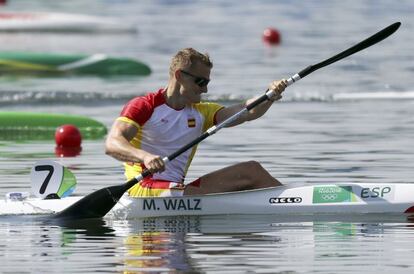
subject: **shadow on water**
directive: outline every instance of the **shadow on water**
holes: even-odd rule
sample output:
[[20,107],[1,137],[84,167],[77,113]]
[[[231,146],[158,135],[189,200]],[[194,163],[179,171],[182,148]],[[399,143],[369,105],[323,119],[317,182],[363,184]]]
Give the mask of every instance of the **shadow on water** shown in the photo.
[[102,219],[93,219],[73,220],[75,219],[67,220],[54,219],[47,215],[21,215],[17,216],[12,215],[8,216],[0,216],[0,223],[6,224],[6,223],[10,226],[28,226],[46,228],[57,228],[61,229],[62,233],[77,234],[83,236],[98,236],[96,237],[105,236],[109,237],[116,236],[115,231],[110,225],[108,225],[106,220]]
[[[71,234],[76,234],[88,237],[88,239],[92,239],[89,237],[116,237],[115,230],[109,226],[105,220],[101,219],[90,219],[86,220],[69,220],[65,221],[59,220],[60,221],[55,220],[52,222],[46,222],[46,224],[50,224],[61,227],[63,233]],[[105,238],[100,238],[103,239]]]

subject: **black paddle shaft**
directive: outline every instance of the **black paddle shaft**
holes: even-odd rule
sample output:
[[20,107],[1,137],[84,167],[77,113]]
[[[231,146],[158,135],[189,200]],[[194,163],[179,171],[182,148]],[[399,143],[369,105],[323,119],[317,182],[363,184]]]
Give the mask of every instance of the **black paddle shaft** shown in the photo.
[[[63,219],[74,219],[101,218],[105,216],[115,205],[126,191],[144,178],[152,173],[144,169],[143,173],[123,184],[104,188],[96,191],[84,197],[59,213],[53,216],[54,218]],[[338,54],[319,63],[307,67],[287,80],[289,86],[290,85],[316,70],[331,64],[373,45],[381,41],[389,36],[397,30],[402,23],[396,22],[366,39],[346,50]],[[233,115],[218,125],[211,128],[195,139],[167,157],[163,158],[164,162],[171,161],[192,147],[198,144],[202,141],[222,128],[228,125],[234,121],[244,113],[252,109],[263,102],[271,98],[273,90],[267,92],[245,107],[244,109]]]

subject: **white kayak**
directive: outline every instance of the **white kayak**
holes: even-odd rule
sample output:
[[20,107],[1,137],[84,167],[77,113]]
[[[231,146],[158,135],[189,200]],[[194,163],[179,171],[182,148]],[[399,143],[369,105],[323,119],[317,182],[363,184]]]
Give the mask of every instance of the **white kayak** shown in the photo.
[[[359,183],[342,183],[340,184],[312,184],[290,185],[263,189],[195,196],[175,197],[157,197],[135,198],[124,195],[112,210],[105,216],[120,219],[131,219],[145,217],[188,215],[248,214],[270,214],[274,215],[293,214],[329,214],[336,213],[351,214],[356,213],[360,214],[371,213],[414,213],[414,184],[406,183],[397,184],[393,183],[385,184]],[[8,199],[0,201],[0,215],[43,214],[51,214],[59,212],[83,197],[77,196],[64,198],[44,200],[37,198]]]
[[0,32],[115,32],[137,32],[135,27],[112,18],[108,18],[95,16],[77,14],[57,13],[35,12],[0,12]]

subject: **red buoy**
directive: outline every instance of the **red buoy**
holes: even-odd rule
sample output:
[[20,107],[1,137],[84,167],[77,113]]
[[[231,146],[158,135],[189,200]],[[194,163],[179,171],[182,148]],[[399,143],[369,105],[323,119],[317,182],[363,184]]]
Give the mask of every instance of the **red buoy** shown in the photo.
[[57,147],[80,147],[82,138],[79,130],[76,126],[68,124],[58,127],[55,133],[55,140]]
[[276,45],[280,44],[281,40],[281,36],[278,30],[274,28],[268,28],[264,30],[263,35],[262,37],[264,42],[269,45]]
[[80,155],[81,151],[82,151],[82,147],[66,147],[56,146],[55,149],[55,155],[58,157],[74,157]]

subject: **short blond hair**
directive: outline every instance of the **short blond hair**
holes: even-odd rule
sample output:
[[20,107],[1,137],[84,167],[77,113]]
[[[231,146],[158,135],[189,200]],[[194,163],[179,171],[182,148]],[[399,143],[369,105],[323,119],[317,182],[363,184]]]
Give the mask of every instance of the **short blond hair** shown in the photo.
[[212,63],[208,54],[209,53],[201,53],[196,50],[192,48],[185,48],[181,50],[177,52],[177,53],[172,59],[169,71],[171,77],[175,72],[176,70],[181,69],[187,69],[191,67],[195,62],[199,62],[211,68],[213,67],[213,63]]

